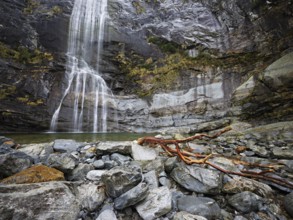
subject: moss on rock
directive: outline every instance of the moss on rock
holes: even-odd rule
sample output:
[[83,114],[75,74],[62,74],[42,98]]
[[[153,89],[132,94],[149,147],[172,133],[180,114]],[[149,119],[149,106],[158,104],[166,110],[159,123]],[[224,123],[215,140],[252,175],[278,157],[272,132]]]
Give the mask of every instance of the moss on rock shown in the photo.
[[36,165],[11,176],[1,180],[1,183],[6,184],[16,184],[35,183],[42,182],[57,181],[61,181],[65,180],[64,175],[62,172],[56,169],[52,168],[42,165]]

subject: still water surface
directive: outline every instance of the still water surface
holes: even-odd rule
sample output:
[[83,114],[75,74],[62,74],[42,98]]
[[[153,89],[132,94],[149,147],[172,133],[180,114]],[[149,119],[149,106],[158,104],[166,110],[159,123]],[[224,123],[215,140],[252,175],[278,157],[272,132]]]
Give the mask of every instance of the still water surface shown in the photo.
[[152,136],[156,134],[136,133],[6,133],[4,134],[0,134],[0,136],[6,136],[4,137],[12,138],[15,142],[19,144],[40,143],[51,142],[55,140],[56,139],[73,139],[79,142],[86,142],[109,141],[132,141],[145,136]]

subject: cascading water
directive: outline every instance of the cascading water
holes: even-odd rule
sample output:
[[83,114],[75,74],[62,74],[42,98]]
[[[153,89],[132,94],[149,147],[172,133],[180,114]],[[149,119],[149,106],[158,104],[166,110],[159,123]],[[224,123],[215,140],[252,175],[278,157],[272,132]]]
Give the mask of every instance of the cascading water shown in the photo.
[[107,107],[108,103],[113,102],[113,97],[111,92],[104,80],[100,75],[99,66],[103,44],[105,21],[107,14],[107,0],[75,0],[73,9],[70,20],[69,36],[68,41],[67,64],[65,78],[66,76],[67,86],[64,92],[59,105],[53,115],[51,122],[51,130],[56,132],[60,113],[65,104],[73,107],[72,120],[72,131],[82,131],[103,132],[107,131]]

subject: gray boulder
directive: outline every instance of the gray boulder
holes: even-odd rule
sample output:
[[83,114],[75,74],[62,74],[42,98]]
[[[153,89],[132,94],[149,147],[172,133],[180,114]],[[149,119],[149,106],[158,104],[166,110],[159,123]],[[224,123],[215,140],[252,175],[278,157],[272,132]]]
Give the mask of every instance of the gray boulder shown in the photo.
[[274,157],[282,159],[291,159],[292,161],[293,157],[293,148],[289,147],[289,148],[274,147],[272,151]]
[[66,178],[67,179],[70,181],[76,181],[83,180],[85,179],[88,172],[94,169],[94,168],[91,164],[87,164],[79,163],[81,164],[77,164],[79,165],[67,175]]
[[173,220],[184,220],[182,219],[187,220],[206,220],[208,219],[202,216],[196,215],[194,215],[184,211],[182,211],[177,213],[176,213],[174,217],[173,216]]
[[145,199],[148,194],[148,185],[145,183],[141,183],[136,186],[120,196],[114,200],[115,209],[121,210],[129,206],[136,204],[144,199]]
[[215,170],[212,170],[199,167],[195,166],[187,166],[183,165],[179,167],[177,167],[171,172],[171,176],[178,184],[182,186],[188,190],[199,193],[212,194],[216,194],[220,193],[222,188],[222,184],[223,174]]
[[260,196],[265,197],[272,197],[273,193],[273,192],[272,188],[268,185],[264,183],[251,179],[243,177],[235,176],[233,178],[229,178],[225,183],[223,187],[223,192],[225,193],[229,193],[233,194],[238,193],[245,191],[249,191],[254,193]]
[[96,153],[98,156],[107,154],[116,153],[124,154],[126,155],[131,153],[131,142],[127,141],[121,142],[114,142],[108,141],[106,142],[102,142],[98,144],[97,148]]
[[91,212],[97,210],[106,198],[105,191],[103,187],[99,187],[95,184],[93,183],[89,183],[87,184],[83,184],[76,187],[76,197],[80,204],[83,210],[84,209],[85,209]]
[[192,214],[196,215],[203,216],[209,220],[214,219],[220,219],[221,214],[221,210],[219,206],[216,201],[210,198],[205,197],[185,196],[180,198],[179,198],[177,202],[178,209],[181,211],[185,211]]
[[71,154],[63,153],[61,154],[50,154],[46,162],[46,164],[47,166],[55,168],[63,172],[63,173],[67,173],[73,170],[75,167],[77,163],[78,162],[69,155]]
[[123,155],[118,153],[113,153],[110,157],[110,159],[115,161],[119,166],[123,165],[124,163],[132,160],[132,158],[128,156]]
[[44,183],[29,184],[13,185],[0,185],[0,207],[1,219],[21,219],[25,220],[34,219],[60,219],[69,220],[76,219],[79,211],[79,207],[78,202],[68,186],[61,182],[46,182]]
[[154,189],[150,190],[148,196],[140,203],[136,206],[136,209],[140,216],[145,220],[152,220],[158,218],[163,215],[167,214],[172,208],[172,196],[170,190],[166,187],[161,187]]
[[228,203],[238,211],[242,212],[243,213],[248,213],[254,211],[258,211],[260,207],[262,204],[262,198],[259,196],[251,192],[247,191],[233,195],[228,199]]
[[87,173],[86,177],[88,180],[97,181],[101,180],[101,176],[107,171],[105,170],[91,170]]
[[17,149],[20,151],[27,154],[33,158],[34,158],[35,161],[38,161],[45,162],[49,155],[53,153],[53,141],[52,143],[48,143],[32,144],[21,145],[21,148]]
[[25,153],[18,151],[15,150],[7,146],[1,147],[0,148],[0,179],[6,177],[10,176],[21,171],[30,167],[33,163],[34,159]]
[[147,146],[142,146],[138,144],[135,142],[133,142],[132,145],[132,153],[131,153],[134,160],[153,160],[158,156],[158,152],[155,148],[151,148]]
[[158,177],[155,170],[153,170],[148,172],[144,174],[143,173],[144,179],[144,180],[148,185],[150,189],[157,188],[159,187],[159,182]]
[[58,139],[54,141],[53,149],[57,152],[65,153],[66,152],[71,152],[76,151],[79,146],[79,145],[75,140],[65,139]]
[[293,218],[293,191],[290,192],[292,193],[287,194],[284,199],[284,205],[285,209],[289,215]]
[[129,190],[136,186],[142,179],[142,175],[140,170],[135,167],[129,166],[130,167],[124,166],[121,166],[113,168],[112,169],[106,172],[102,175],[102,182],[105,184],[107,193],[110,196],[114,198],[118,197]]
[[17,145],[14,141],[13,139],[5,137],[6,136],[0,136],[0,147],[5,147],[12,148],[17,146]]
[[233,101],[235,105],[240,106],[241,110],[241,115],[246,118],[255,118],[258,120],[265,120],[269,122],[274,121],[280,121],[281,119],[292,120],[292,99],[293,67],[293,53],[291,52],[277,60],[267,67],[264,72],[255,76],[251,76],[248,80],[236,89],[233,95]]
[[109,209],[106,209],[102,211],[96,219],[97,220],[117,220],[116,214],[115,214],[113,210]]

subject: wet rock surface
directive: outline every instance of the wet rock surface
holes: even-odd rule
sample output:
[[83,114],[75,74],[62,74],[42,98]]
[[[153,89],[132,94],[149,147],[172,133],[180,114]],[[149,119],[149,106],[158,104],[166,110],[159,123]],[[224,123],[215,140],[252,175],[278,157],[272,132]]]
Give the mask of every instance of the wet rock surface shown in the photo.
[[[136,160],[132,151],[138,151],[133,146],[138,143],[128,141],[117,142],[79,143],[77,150],[64,153],[54,150],[52,144],[20,145],[17,150],[10,147],[7,142],[0,149],[2,154],[25,152],[33,157],[29,170],[50,163],[54,168],[46,167],[45,172],[46,179],[39,178],[44,174],[30,171],[29,181],[24,181],[22,174],[25,170],[0,181],[0,209],[8,219],[19,218],[30,219],[34,216],[57,218],[86,220],[107,219],[137,220],[146,219],[181,219],[212,220],[219,219],[236,220],[255,219],[288,220],[292,218],[292,170],[292,161],[280,154],[273,153],[276,148],[288,149],[292,147],[292,143],[288,135],[292,130],[292,124],[286,123],[279,123],[256,127],[250,126],[246,123],[237,122],[231,125],[232,130],[214,139],[209,140],[204,138],[192,141],[189,148],[183,145],[179,147],[206,155],[211,153],[214,155],[207,161],[228,172],[242,173],[244,176],[228,174],[206,164],[198,164],[188,165],[182,162],[180,158],[167,156],[160,147],[156,146],[156,155],[154,159]],[[273,182],[268,179],[249,178],[245,175],[250,172],[257,173],[265,171],[264,177],[275,177],[284,181],[285,185],[279,182]],[[19,170],[22,164],[16,164],[6,163],[8,171],[10,165]],[[55,178],[50,169],[57,171],[63,178]],[[259,147],[265,149],[269,156],[261,155]],[[35,183],[31,178],[51,182]],[[176,135],[180,140],[185,136]],[[161,134],[160,138],[168,137]],[[53,201],[48,205],[46,201]],[[73,143],[70,139],[68,144]],[[28,213],[23,212],[24,208]],[[143,148],[149,146],[139,146]]]

